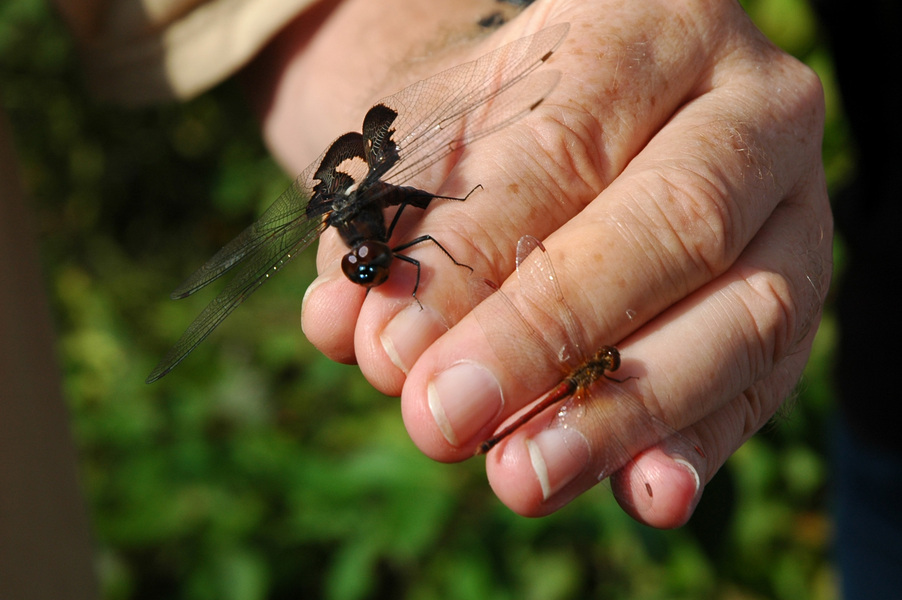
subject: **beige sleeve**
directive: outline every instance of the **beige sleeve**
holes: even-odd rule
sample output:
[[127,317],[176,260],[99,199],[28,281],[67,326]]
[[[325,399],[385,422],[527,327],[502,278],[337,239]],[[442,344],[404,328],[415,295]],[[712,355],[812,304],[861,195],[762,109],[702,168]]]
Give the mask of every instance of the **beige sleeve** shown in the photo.
[[192,97],[222,81],[245,64],[281,29],[316,0],[56,0],[57,9],[63,16],[77,41],[89,86],[99,98],[132,105]]

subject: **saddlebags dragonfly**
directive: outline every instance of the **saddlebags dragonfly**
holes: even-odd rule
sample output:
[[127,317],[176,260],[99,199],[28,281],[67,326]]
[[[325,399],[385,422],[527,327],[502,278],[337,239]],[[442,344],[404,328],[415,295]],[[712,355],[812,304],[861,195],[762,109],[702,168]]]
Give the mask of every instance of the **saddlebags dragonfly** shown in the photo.
[[[456,264],[462,267],[438,241],[426,235],[390,248],[388,243],[403,210],[409,206],[425,209],[433,199],[453,199],[403,185],[464,146],[506,126],[536,108],[559,81],[559,73],[548,69],[534,74],[562,42],[570,26],[562,23],[508,44],[472,62],[459,65],[413,85],[379,102],[366,113],[361,133],[353,132],[342,135],[269,207],[262,217],[231,241],[171,294],[172,299],[186,298],[234,268],[236,273],[221,293],[196,318],[173,348],[164,356],[146,380],[148,384],[166,375],[263,283],[332,225],[350,250],[342,261],[343,272],[352,282],[371,288],[387,280],[390,264],[395,257],[417,267],[417,278],[412,295],[416,299],[420,270],[419,261],[399,253],[419,243],[433,242]],[[390,224],[386,225],[384,208],[398,207]]]

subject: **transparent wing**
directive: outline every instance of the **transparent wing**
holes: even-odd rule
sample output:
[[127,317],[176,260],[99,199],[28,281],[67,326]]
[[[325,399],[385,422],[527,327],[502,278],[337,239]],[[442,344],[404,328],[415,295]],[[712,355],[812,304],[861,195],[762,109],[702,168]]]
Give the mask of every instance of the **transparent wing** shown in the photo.
[[[311,196],[303,174],[289,186],[259,219],[232,240],[174,290],[170,296],[174,299],[187,297],[226,273],[242,261],[269,245],[280,248],[293,248],[299,245],[301,250],[315,240],[323,229],[322,218],[307,218],[305,211]],[[264,256],[269,254],[268,249]]]
[[627,384],[622,385],[608,380],[599,380],[588,389],[581,389],[572,399],[561,406],[551,426],[575,429],[596,442],[591,457],[597,480],[601,481],[628,465],[632,465],[645,484],[648,495],[653,496],[654,476],[645,472],[635,463],[635,457],[645,450],[663,442],[672,451],[688,457],[690,452],[700,458],[705,458],[704,450],[664,421],[652,414],[636,395],[635,388]]
[[524,388],[536,394],[546,391],[560,380],[563,374],[556,361],[556,353],[541,334],[524,317],[509,297],[499,290],[497,285],[489,280],[473,275],[468,280],[470,301],[477,319],[493,351],[504,366]]
[[544,332],[547,341],[556,352],[556,360],[572,369],[585,362],[591,350],[585,340],[585,336],[565,298],[559,284],[548,252],[539,240],[529,235],[523,235],[517,245],[516,265],[518,281],[523,301],[532,305],[533,313],[537,318],[542,314],[545,320],[540,324],[540,330]]
[[[381,101],[399,114],[392,125],[399,159],[384,175],[385,181],[401,184],[467,143],[493,132],[532,110],[556,84],[559,76],[553,72],[541,77],[525,77],[546,60],[563,39],[569,27],[565,24],[549,28],[505,46],[475,61],[453,68],[413,85]],[[165,375],[189,353],[239,305],[289,259],[307,247],[326,229],[325,217],[332,206],[310,206],[315,180],[339,165],[360,169],[362,161],[341,161],[363,155],[352,145],[342,149],[339,140],[358,134],[345,134],[306,169],[257,221],[231,241],[171,293],[172,298],[182,298],[192,294],[241,264],[235,278],[202,312],[146,380],[151,382]],[[361,181],[367,173],[365,169],[349,173],[354,181]],[[377,202],[377,195],[373,195],[363,200]],[[338,156],[326,158],[330,151],[337,151]],[[322,169],[324,160],[329,163],[327,170]]]
[[404,183],[465,145],[502,128],[534,110],[557,84],[560,74],[556,71],[545,71],[527,77],[547,60],[566,36],[570,25],[565,23],[547,28],[508,44],[474,61],[454,67],[415,84],[381,101],[399,114],[393,126],[401,160],[385,174],[385,181],[398,184]]
[[326,227],[325,222],[321,220],[315,227],[310,224],[311,220],[302,220],[300,227],[297,222],[284,224],[281,229],[273,225],[268,244],[257,244],[254,254],[245,262],[239,266],[234,276],[224,290],[212,301],[204,309],[188,328],[178,341],[161,360],[145,381],[150,383],[164,376],[177,365],[234,310],[271,276],[311,243]]
[[311,197],[311,175],[319,163],[319,159],[297,178],[264,213],[260,218],[225,246],[172,292],[171,297],[177,299],[187,297],[233,269],[237,271],[230,283],[210,302],[153,370],[146,380],[148,384],[165,375],[177,365],[230,314],[276,271],[315,240],[327,226],[324,217],[327,207],[307,214],[307,207]]

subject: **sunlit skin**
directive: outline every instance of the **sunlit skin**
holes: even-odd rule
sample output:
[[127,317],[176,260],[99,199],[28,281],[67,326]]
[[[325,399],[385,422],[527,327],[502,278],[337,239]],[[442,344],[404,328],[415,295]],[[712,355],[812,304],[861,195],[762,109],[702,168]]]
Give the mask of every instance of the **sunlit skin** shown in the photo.
[[[541,306],[545,316],[541,324],[532,323],[517,307],[517,303],[489,280],[473,276],[468,281],[473,310],[486,338],[501,363],[522,384],[527,396],[546,390],[543,372],[547,365],[557,365],[562,377],[559,383],[540,396],[528,409],[477,445],[476,454],[489,452],[503,441],[526,449],[543,497],[546,501],[566,488],[568,481],[555,476],[554,463],[580,463],[600,481],[620,470],[626,471],[644,487],[645,496],[620,497],[628,509],[653,503],[658,480],[657,473],[647,473],[632,460],[635,455],[663,441],[677,457],[703,467],[706,454],[698,445],[649,412],[642,398],[622,384],[638,378],[631,375],[619,380],[607,374],[621,367],[621,354],[615,346],[604,345],[594,351],[583,334],[584,328],[572,311],[561,289],[548,251],[536,238],[526,235],[517,242],[516,274],[520,304]],[[442,407],[430,404],[445,437],[454,440],[457,434]],[[591,436],[605,440],[604,447],[589,448],[586,442]],[[544,429],[533,422],[547,422],[552,411],[557,414]],[[494,454],[506,454],[503,445]],[[632,369],[637,369],[637,361],[632,361]]]
[[619,368],[620,362],[619,350],[612,346],[603,346],[584,363],[556,386],[541,396],[532,408],[492,437],[480,443],[477,448],[477,454],[485,454],[510,435],[538,415],[552,406],[556,405],[569,398],[584,395],[590,386],[604,378],[620,383],[622,380],[609,377],[606,373],[614,371]]
[[[255,221],[185,280],[170,296],[181,300],[227,274],[230,282],[205,308],[145,380],[150,384],[169,373],[257,289],[328,230],[334,230],[349,250],[341,260],[341,270],[348,280],[369,290],[387,282],[394,259],[411,264],[416,271],[411,296],[422,307],[417,295],[422,273],[421,262],[404,252],[427,243],[439,249],[455,266],[473,269],[459,261],[429,233],[391,243],[393,232],[408,208],[426,210],[434,200],[466,201],[481,185],[476,185],[463,197],[442,195],[407,185],[422,173],[466,150],[471,145],[535,111],[558,83],[560,73],[544,69],[537,73],[565,38],[570,25],[558,24],[505,45],[477,59],[450,68],[377,101],[364,115],[361,131],[348,132],[335,139]],[[389,222],[386,213],[390,207],[395,211]]]
[[[628,384],[650,409],[705,449],[707,461],[691,464],[699,479],[659,447],[640,453],[634,464],[658,476],[652,505],[627,510],[640,521],[659,527],[674,527],[688,520],[707,482],[738,447],[770,419],[797,382],[809,354],[831,275],[832,221],[822,168],[823,92],[815,74],[765,39],[736,2],[717,0],[658,2],[540,0],[494,33],[481,35],[473,23],[496,3],[485,0],[438,4],[421,0],[319,2],[313,17],[289,26],[245,73],[245,82],[260,111],[268,144],[290,172],[300,171],[337,134],[352,129],[373,99],[554,23],[571,23],[569,37],[547,64],[563,74],[555,92],[533,115],[495,134],[451,165],[430,174],[418,186],[446,195],[462,196],[478,182],[485,190],[464,203],[433,205],[418,221],[398,224],[407,236],[431,233],[459,260],[509,291],[516,241],[526,232],[539,238],[553,255],[560,284],[593,347],[611,344],[644,369]],[[303,304],[303,332],[333,360],[356,364],[378,390],[401,397],[402,418],[413,441],[428,457],[449,462],[469,459],[482,441],[536,397],[507,372],[485,340],[465,293],[467,272],[433,260],[440,253],[425,247],[411,253],[429,263],[421,281],[422,311],[409,295],[412,274],[395,275],[368,294],[347,281],[336,265],[346,250],[334,234],[320,238],[317,278]],[[544,499],[523,444],[505,443],[485,457],[489,483],[502,502],[520,514],[537,516],[554,512],[598,483],[593,473],[550,473],[569,484]],[[453,444],[443,433],[430,406],[429,393],[454,364],[477,367],[449,380],[439,398],[458,434]],[[612,486],[617,497],[645,496],[645,485],[626,472],[616,475]],[[540,418],[528,424],[524,435],[536,435],[548,425]],[[518,305],[527,318],[541,317],[541,306]],[[605,440],[590,435],[589,447],[601,448]]]

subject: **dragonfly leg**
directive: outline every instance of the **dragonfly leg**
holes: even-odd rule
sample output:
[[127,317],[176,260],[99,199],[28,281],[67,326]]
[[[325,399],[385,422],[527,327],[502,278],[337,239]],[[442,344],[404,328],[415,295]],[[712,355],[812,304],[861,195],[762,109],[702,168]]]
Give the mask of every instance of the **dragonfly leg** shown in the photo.
[[[417,198],[400,203],[399,207],[387,229],[386,239],[390,239],[394,229],[398,222],[403,211],[407,206],[411,206],[425,210],[431,201],[435,199],[453,200],[462,202],[467,200],[477,189],[483,189],[482,184],[477,184],[463,197],[442,196],[429,194],[420,190],[415,190],[419,194],[415,194]],[[410,190],[414,188],[406,188]]]
[[399,259],[414,265],[417,270],[415,284],[412,295],[417,302],[422,306],[417,296],[420,280],[421,265],[419,261],[411,257],[399,253],[421,243],[428,242],[432,242],[457,266],[466,268],[473,273],[473,268],[466,264],[457,261],[445,247],[430,235],[423,235],[392,249],[393,255]]

